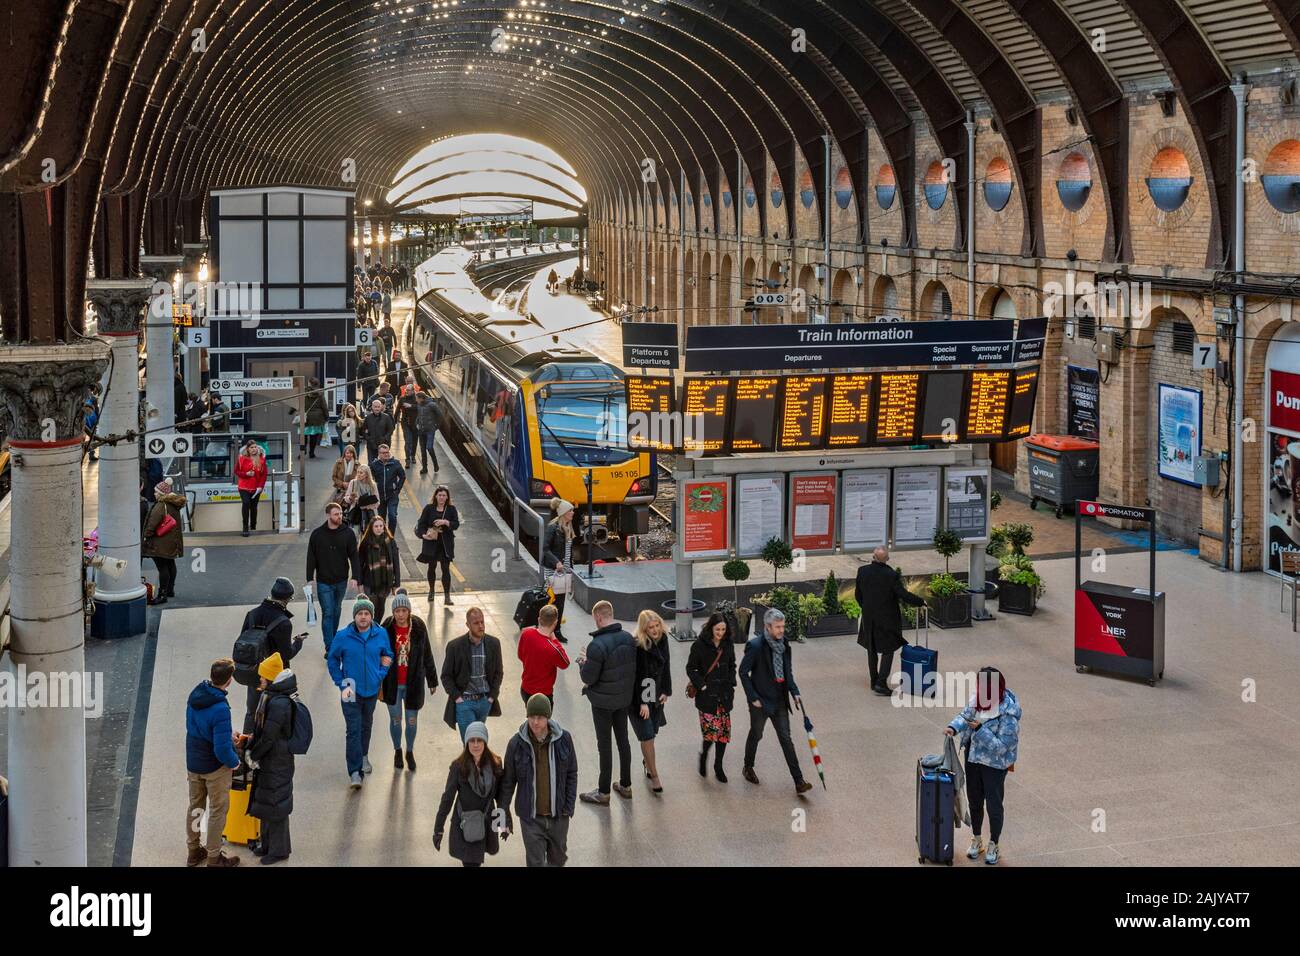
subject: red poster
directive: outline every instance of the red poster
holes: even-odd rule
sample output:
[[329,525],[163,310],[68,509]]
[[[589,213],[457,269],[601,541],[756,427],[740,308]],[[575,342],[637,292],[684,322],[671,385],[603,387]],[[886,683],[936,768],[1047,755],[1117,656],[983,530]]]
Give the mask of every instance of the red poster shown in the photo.
[[682,545],[685,558],[694,558],[726,555],[729,550],[730,483],[728,479],[691,480],[684,482],[680,490],[682,497]]
[[1266,403],[1269,410],[1268,427],[1291,432],[1300,432],[1300,375],[1274,369],[1269,371],[1269,392]]
[[834,550],[835,534],[837,487],[838,476],[835,472],[810,474],[793,474],[790,479],[790,547],[808,552]]

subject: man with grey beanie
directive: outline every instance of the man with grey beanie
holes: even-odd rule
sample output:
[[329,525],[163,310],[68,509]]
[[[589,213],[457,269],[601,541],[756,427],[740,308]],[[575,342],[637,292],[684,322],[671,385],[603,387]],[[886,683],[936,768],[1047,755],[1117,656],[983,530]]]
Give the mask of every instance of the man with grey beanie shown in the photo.
[[[286,668],[294,656],[299,652],[308,632],[292,635],[292,615],[286,607],[295,595],[295,586],[287,578],[278,577],[271,587],[269,596],[245,615],[241,635],[253,629],[262,629],[265,633],[265,645],[264,652],[259,651],[261,660],[278,652]],[[256,680],[247,687],[246,710],[244,721],[244,733],[252,733],[254,716],[261,694]]]
[[563,866],[567,859],[567,830],[576,805],[578,770],[572,736],[553,719],[551,702],[545,694],[536,693],[527,700],[527,719],[510,740],[506,750],[499,803],[506,807],[515,792],[515,816],[519,819],[528,867]]

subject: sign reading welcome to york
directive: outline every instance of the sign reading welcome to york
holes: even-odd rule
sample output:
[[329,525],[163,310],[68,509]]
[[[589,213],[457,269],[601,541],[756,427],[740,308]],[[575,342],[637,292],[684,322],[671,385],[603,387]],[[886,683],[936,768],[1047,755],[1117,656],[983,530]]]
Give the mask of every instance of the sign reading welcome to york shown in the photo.
[[686,372],[739,372],[759,370],[785,370],[998,364],[1029,360],[1040,354],[1047,321],[1023,319],[1018,343],[1016,319],[991,319],[815,325],[744,326],[742,335],[736,326],[694,326],[687,329]]

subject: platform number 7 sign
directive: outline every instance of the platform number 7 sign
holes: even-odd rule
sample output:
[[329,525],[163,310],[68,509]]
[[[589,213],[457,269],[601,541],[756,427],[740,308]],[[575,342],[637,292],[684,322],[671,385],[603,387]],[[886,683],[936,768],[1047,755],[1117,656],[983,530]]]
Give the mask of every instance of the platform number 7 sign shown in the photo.
[[1198,370],[1215,370],[1217,361],[1217,349],[1214,342],[1195,342],[1193,346],[1192,367]]

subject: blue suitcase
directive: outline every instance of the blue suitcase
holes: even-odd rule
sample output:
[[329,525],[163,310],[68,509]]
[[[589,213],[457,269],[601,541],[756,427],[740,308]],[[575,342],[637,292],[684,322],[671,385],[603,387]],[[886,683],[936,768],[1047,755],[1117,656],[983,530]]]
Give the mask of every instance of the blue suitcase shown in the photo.
[[[938,651],[928,648],[928,610],[925,606],[916,608],[917,617],[916,634],[917,642],[906,645],[901,649],[901,669],[900,688],[903,693],[909,693],[913,696],[920,696],[935,684],[937,677]],[[925,644],[920,644],[923,632]]]
[[916,799],[916,839],[919,863],[930,861],[952,866],[954,857],[955,797],[954,777],[950,772],[939,768],[927,769],[917,762]]

